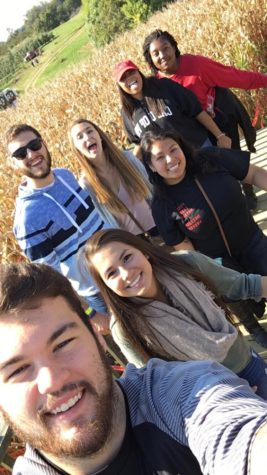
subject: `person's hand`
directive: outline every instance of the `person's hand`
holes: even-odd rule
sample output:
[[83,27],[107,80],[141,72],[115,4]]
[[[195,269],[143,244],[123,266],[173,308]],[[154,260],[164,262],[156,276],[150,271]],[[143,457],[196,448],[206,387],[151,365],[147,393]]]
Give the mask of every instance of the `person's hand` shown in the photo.
[[102,335],[106,335],[110,334],[109,321],[109,316],[98,312],[90,319],[91,324],[93,325],[97,332],[101,333]]
[[223,133],[217,137],[217,146],[221,148],[231,148],[232,141],[228,136]]

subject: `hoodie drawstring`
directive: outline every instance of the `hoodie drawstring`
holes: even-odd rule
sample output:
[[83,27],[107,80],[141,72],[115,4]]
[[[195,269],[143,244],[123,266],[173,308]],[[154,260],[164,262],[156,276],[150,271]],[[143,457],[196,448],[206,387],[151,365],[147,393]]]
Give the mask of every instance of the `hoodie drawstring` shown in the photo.
[[[69,220],[79,233],[83,234],[83,231],[79,225],[76,222],[69,213],[61,204],[56,201],[54,197],[49,194],[45,192],[44,191],[43,195],[52,200],[61,210],[64,214]],[[89,207],[85,201],[61,176],[56,175],[56,177],[71,193],[75,195],[75,196],[85,208],[86,209],[90,208]]]

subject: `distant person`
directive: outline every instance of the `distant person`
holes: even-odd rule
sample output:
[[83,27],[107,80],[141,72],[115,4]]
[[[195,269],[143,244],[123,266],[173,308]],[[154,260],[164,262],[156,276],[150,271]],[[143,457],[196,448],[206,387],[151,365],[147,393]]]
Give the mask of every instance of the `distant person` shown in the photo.
[[[232,140],[232,148],[240,149],[240,140],[238,127],[240,126],[244,133],[248,148],[251,152],[255,151],[254,145],[256,134],[246,110],[243,105],[233,93],[223,88],[257,89],[267,87],[267,75],[256,72],[241,70],[230,66],[226,66],[209,58],[200,55],[186,54],[181,54],[175,39],[169,32],[158,29],[152,32],[145,38],[143,46],[143,54],[154,75],[159,78],[168,78],[192,91],[197,97],[202,106],[210,115],[223,132],[227,134]],[[243,186],[250,209],[255,209],[257,202],[251,186],[246,184]],[[214,143],[212,135],[210,140]]]
[[149,202],[151,198],[151,188],[145,168],[141,162],[129,151],[120,151],[101,128],[89,120],[81,118],[73,122],[70,128],[69,135],[72,148],[82,169],[82,177],[80,181],[83,188],[87,189],[100,216],[112,226],[128,230],[134,234],[148,234],[153,236],[158,234],[152,214]]
[[14,223],[14,235],[25,256],[32,261],[36,262],[45,263],[55,268],[68,277],[77,291],[86,301],[88,305],[99,312],[105,312],[105,305],[88,272],[77,264],[78,252],[82,250],[87,240],[94,232],[107,226],[96,210],[88,193],[82,189],[77,180],[69,170],[60,168],[51,169],[51,156],[46,144],[41,135],[34,127],[25,124],[11,126],[6,135],[10,164],[24,180],[20,186],[16,204]]
[[178,132],[188,141],[197,148],[203,147],[211,144],[208,138],[208,132],[211,132],[215,138],[218,146],[230,148],[231,144],[231,140],[222,132],[212,119],[207,112],[203,110],[195,95],[181,86],[167,79],[161,80],[151,77],[147,78],[142,74],[137,66],[131,60],[125,60],[116,64],[113,71],[113,75],[118,87],[122,109],[122,118],[127,135],[130,142],[136,144],[135,152],[140,158],[140,141],[143,135],[146,131],[155,127],[159,127],[164,130],[171,127]]
[[38,55],[41,53],[37,50],[35,48],[34,50],[28,51],[24,59],[27,62],[29,62],[29,60],[34,68],[39,62],[38,59]]
[[158,474],[205,475],[246,475],[265,475],[267,462],[267,403],[255,394],[247,383],[219,364],[208,361],[179,363],[153,359],[140,371],[130,364],[121,379],[114,381],[99,339],[94,334],[75,292],[66,278],[46,265],[21,263],[2,268],[0,275],[0,412],[18,437],[27,444],[25,454],[16,460],[13,475],[56,475],[60,474],[79,475],[95,474],[102,475],[154,475]]
[[7,89],[3,91],[3,92],[6,98],[8,106],[13,107],[15,108],[17,105],[17,100],[18,96],[17,92],[13,89]]

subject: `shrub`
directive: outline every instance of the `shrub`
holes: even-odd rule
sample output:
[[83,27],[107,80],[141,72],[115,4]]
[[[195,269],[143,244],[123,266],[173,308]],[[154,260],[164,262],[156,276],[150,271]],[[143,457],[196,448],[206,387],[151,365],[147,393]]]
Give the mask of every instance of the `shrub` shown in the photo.
[[89,38],[95,46],[99,47],[104,45],[112,40],[114,36],[125,30],[128,26],[128,22],[124,14],[121,9],[124,1],[102,0],[103,1],[95,0],[89,0],[88,5],[88,15],[87,19],[88,23],[87,25]]
[[146,21],[151,11],[150,5],[142,0],[126,0],[124,4],[122,5],[121,9],[123,13],[128,21],[131,28],[135,27],[140,23],[143,21]]
[[146,21],[151,14],[156,10],[160,9],[164,5],[169,2],[165,0],[111,0],[88,0],[88,2],[84,1],[83,3],[86,13],[87,11],[88,32],[90,40],[98,47],[106,44],[113,40],[115,36],[129,28],[134,28],[140,23]]

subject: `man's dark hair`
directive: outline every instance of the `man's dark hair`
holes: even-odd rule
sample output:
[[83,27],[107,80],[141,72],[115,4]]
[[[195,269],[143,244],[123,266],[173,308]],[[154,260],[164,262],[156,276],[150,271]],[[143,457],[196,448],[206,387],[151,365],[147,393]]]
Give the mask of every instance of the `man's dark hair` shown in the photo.
[[6,143],[7,145],[11,142],[20,134],[24,132],[33,132],[38,138],[42,138],[40,133],[33,127],[27,124],[16,124],[12,126],[11,126],[6,133]]
[[180,55],[180,51],[179,51],[177,43],[175,39],[168,31],[165,31],[158,29],[156,30],[155,30],[146,37],[144,41],[143,48],[143,54],[146,61],[150,67],[151,70],[153,74],[157,74],[157,69],[153,62],[151,58],[150,51],[150,47],[151,43],[155,40],[160,39],[168,41],[173,48],[174,48],[177,59]]
[[66,277],[65,277],[51,267],[44,264],[26,263],[16,263],[0,267],[0,319],[2,313],[15,313],[20,310],[24,310],[29,308],[33,305],[40,302],[44,298],[51,298],[61,296],[64,298],[72,310],[79,315],[79,316],[92,333],[91,325],[88,322],[88,317],[84,311],[79,297]]

